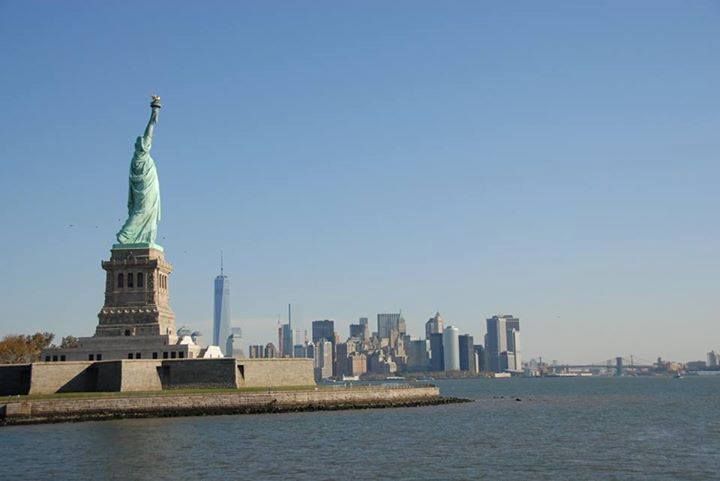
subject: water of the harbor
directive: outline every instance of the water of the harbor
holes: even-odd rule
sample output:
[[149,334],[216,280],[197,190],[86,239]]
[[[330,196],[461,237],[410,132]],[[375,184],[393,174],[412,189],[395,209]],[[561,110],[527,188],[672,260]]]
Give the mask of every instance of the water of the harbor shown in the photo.
[[436,381],[445,395],[473,398],[477,402],[430,407],[263,415],[168,418],[7,427],[0,429],[0,479],[109,480],[344,480],[348,479],[459,480],[720,480],[720,377],[687,377],[682,379],[660,378],[585,378],[489,380],[481,379]]

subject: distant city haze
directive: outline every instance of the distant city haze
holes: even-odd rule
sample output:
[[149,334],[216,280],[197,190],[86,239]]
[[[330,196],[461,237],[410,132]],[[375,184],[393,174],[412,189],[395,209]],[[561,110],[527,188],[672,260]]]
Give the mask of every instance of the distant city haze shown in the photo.
[[152,145],[162,186],[163,210],[157,238],[175,268],[169,280],[176,325],[202,331],[206,342],[213,338],[213,291],[220,250],[232,288],[229,310],[247,345],[277,342],[277,321],[287,322],[287,303],[293,303],[293,329],[310,331],[313,319],[332,319],[343,338],[357,318],[402,310],[409,334],[424,338],[426,321],[440,310],[446,323],[482,342],[490,316],[511,314],[522,319],[522,356],[567,362],[600,362],[615,356],[696,360],[720,345],[717,292],[720,279],[720,161],[720,66],[718,62],[720,9],[716,3],[651,1],[601,3],[559,2],[382,2],[230,3],[223,5],[129,2],[113,5],[28,2],[0,3],[0,44],[4,69],[0,81],[0,248],[0,335],[48,330],[62,335],[91,336],[102,304],[104,274],[97,259],[106,258],[127,215],[127,169],[151,93],[162,95],[163,109]]

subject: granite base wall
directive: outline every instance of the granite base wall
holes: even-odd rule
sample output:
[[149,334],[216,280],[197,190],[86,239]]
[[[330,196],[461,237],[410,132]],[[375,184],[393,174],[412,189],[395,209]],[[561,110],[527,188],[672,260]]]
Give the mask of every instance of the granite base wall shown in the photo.
[[122,375],[123,365],[123,361],[109,361],[105,362],[96,362],[94,365],[97,372],[97,381],[95,386],[94,392],[121,392],[123,379]]
[[162,362],[160,377],[161,385],[160,389],[186,389],[201,388],[205,389],[212,388],[238,388],[238,372],[236,359],[230,358],[221,358],[219,359],[207,359]]
[[121,381],[119,391],[123,392],[154,391],[158,391],[163,389],[160,372],[163,362],[155,360],[139,361],[124,360],[115,362],[120,364]]
[[94,363],[85,361],[80,361],[76,362],[48,363],[32,363],[29,395],[69,392],[80,392],[95,391],[97,382],[97,373],[93,366]]
[[21,395],[25,395],[29,393],[30,389],[31,367],[28,363],[24,365],[10,365],[0,366],[0,396]]
[[246,359],[238,360],[238,368],[241,374],[238,387],[263,387],[272,386],[276,387],[299,386],[310,386],[315,384],[312,359],[290,358],[280,358],[276,359]]
[[230,358],[216,359],[138,360],[43,362],[23,365],[0,365],[0,395],[37,395],[67,392],[129,392],[156,391],[172,389],[309,386],[314,385],[312,359],[286,359],[238,360]]

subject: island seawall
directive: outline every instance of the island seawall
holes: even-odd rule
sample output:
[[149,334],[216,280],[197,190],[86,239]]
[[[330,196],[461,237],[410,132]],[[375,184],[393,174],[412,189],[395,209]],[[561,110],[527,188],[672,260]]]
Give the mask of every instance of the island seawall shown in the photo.
[[87,398],[66,396],[44,399],[24,399],[0,401],[0,424],[8,425],[127,418],[260,413],[419,406],[461,402],[466,400],[441,397],[437,386],[423,386],[375,387],[359,386],[346,388],[315,388],[261,392],[239,392],[223,391],[219,392],[177,393],[165,392],[160,395],[153,393],[135,393],[131,395],[116,394]]

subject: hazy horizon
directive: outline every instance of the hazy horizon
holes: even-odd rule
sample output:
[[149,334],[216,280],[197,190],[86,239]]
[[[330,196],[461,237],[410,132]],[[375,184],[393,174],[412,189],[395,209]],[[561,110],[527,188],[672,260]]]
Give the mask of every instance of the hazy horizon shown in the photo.
[[411,335],[424,336],[424,322],[436,312],[481,343],[487,317],[507,313],[520,317],[524,359],[598,362],[619,355],[652,361],[657,357],[684,361],[704,358],[707,351],[720,348],[717,296],[720,267],[718,237],[720,125],[719,5],[712,2],[520,2],[492,4],[473,2],[254,3],[218,5],[125,2],[118,4],[0,2],[0,49],[2,56],[0,135],[0,223],[3,227],[0,335],[48,330],[59,335],[92,336],[103,299],[105,272],[100,268],[126,215],[127,175],[134,140],[148,122],[150,93],[161,94],[163,103],[152,152],[158,166],[163,209],[158,238],[174,268],[169,287],[177,326],[187,325],[211,337],[213,278],[218,274],[220,249],[230,278],[232,318],[250,344],[277,342],[276,323],[293,303],[295,323],[309,331],[313,319],[335,319],[341,336],[357,318],[402,310]]

